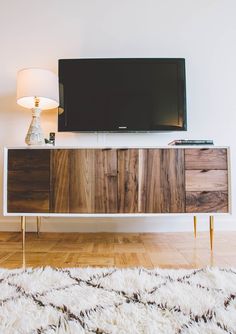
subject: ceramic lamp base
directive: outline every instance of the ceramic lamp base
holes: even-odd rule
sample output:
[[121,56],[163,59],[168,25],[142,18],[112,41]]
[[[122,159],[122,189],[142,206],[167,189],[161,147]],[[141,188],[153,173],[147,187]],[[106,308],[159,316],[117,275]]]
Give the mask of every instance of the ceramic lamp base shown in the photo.
[[32,109],[32,120],[26,136],[25,141],[27,145],[43,145],[44,143],[44,137],[43,132],[41,127],[40,118],[41,109],[36,107],[37,108]]

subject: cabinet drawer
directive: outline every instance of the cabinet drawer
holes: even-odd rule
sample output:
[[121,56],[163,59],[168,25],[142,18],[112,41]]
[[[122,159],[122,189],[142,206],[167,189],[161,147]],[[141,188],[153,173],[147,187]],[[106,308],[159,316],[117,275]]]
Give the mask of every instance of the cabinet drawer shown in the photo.
[[228,175],[227,170],[207,170],[203,169],[205,170],[186,170],[185,173],[185,183],[186,191],[227,191],[228,187]]
[[195,149],[185,149],[185,169],[192,170],[197,169],[213,169],[226,170],[227,168],[227,149],[197,149],[193,148]]
[[186,212],[189,213],[206,213],[211,212],[224,213],[228,212],[228,196],[227,192],[215,191],[211,191],[213,192],[187,192],[186,195]]

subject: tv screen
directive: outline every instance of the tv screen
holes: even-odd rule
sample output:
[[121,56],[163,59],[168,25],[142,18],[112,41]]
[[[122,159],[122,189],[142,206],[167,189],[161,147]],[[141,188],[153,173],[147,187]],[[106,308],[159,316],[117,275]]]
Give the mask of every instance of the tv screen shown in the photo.
[[58,121],[58,131],[74,131],[85,132],[95,131],[111,132],[162,131],[171,131],[186,130],[186,93],[185,70],[185,60],[181,58],[169,59],[151,58],[143,59],[59,59],[59,81],[60,103]]

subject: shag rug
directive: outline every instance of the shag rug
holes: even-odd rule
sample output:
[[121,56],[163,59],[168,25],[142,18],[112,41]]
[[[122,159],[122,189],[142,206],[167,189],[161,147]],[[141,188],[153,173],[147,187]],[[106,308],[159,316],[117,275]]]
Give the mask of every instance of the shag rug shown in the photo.
[[84,269],[80,268],[62,269],[47,268],[19,270],[0,270],[0,334],[34,334],[71,333],[75,334],[86,333],[109,334],[107,333],[132,334],[140,333],[147,334],[185,334],[189,333],[194,334],[215,334],[236,333],[236,270],[211,268],[196,270],[174,270],[118,269]]

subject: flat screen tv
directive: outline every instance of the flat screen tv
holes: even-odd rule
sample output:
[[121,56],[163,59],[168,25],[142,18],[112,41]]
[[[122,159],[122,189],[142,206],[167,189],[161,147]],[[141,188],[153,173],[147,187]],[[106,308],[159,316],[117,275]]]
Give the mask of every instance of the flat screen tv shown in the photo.
[[186,117],[186,91],[185,68],[185,60],[181,58],[161,58],[129,59],[124,58],[120,59],[59,59],[59,81],[60,103],[58,117],[58,131],[101,132],[173,131],[186,130],[187,126]]

